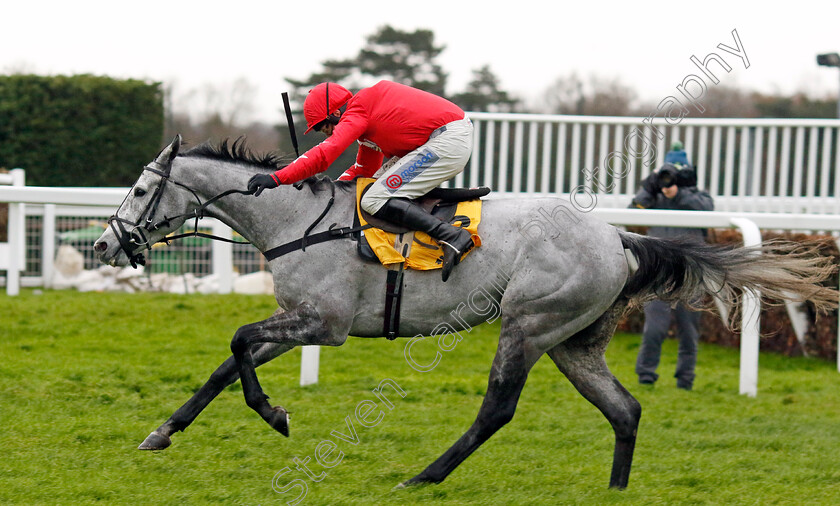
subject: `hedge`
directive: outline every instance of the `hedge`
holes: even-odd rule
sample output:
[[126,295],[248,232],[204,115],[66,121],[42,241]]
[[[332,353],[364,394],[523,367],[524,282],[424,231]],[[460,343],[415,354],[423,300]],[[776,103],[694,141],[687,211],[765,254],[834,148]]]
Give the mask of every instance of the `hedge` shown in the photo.
[[149,83],[137,80],[122,80],[90,75],[62,76],[0,75],[0,166],[8,169],[19,167],[26,170],[27,185],[44,186],[130,186],[136,179],[142,166],[159,150],[162,142],[164,122],[163,95],[160,83]]

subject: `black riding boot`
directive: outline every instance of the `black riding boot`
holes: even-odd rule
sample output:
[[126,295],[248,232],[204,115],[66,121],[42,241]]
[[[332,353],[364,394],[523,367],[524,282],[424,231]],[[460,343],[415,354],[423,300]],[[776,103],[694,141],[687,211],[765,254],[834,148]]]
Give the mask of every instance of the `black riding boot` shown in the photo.
[[390,198],[381,209],[373,215],[377,218],[394,223],[416,231],[422,231],[438,241],[443,247],[444,254],[442,272],[442,280],[446,282],[455,265],[459,263],[462,255],[474,246],[470,233],[465,229],[451,225],[430,214],[419,205],[412,201],[400,198]]

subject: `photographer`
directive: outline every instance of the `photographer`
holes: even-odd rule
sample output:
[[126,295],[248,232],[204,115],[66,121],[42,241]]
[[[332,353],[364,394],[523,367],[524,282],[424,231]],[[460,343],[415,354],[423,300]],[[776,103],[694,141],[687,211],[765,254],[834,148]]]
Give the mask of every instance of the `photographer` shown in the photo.
[[[659,364],[662,344],[670,328],[672,312],[676,319],[679,342],[679,350],[675,376],[678,388],[692,390],[697,356],[699,314],[681,304],[672,309],[668,303],[656,299],[646,304],[644,309],[645,317],[642,342],[637,359],[636,370],[640,384],[654,384],[658,378],[656,371]],[[709,192],[698,190],[696,173],[690,165],[667,163],[647,176],[630,206],[645,209],[696,210],[712,211],[714,206]],[[650,227],[647,235],[664,238],[687,238],[704,242],[705,230],[674,227]]]

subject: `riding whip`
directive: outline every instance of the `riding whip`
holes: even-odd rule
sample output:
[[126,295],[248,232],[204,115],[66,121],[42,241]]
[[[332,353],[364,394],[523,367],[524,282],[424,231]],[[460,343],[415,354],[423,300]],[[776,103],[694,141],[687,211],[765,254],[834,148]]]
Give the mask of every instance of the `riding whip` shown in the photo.
[[283,100],[287,122],[289,128],[291,139],[296,154],[296,158],[300,156],[299,151],[293,119],[290,106],[289,97],[287,92],[283,92],[281,95]]

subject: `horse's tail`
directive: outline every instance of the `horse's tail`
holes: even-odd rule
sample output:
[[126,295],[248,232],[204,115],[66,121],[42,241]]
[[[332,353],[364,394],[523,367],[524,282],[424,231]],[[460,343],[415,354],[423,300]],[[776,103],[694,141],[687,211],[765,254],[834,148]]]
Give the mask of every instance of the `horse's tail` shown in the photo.
[[640,302],[656,298],[672,302],[679,301],[695,307],[701,305],[707,292],[724,302],[733,317],[739,313],[735,310],[743,290],[759,294],[771,301],[811,301],[818,312],[825,312],[838,306],[838,290],[821,285],[835,270],[832,258],[820,254],[816,243],[801,244],[788,241],[769,241],[758,247],[742,247],[734,248],[709,244],[695,240],[661,239],[620,231],[622,246],[632,254],[627,261],[632,265],[634,258],[638,265],[636,272],[629,275],[623,294]]

